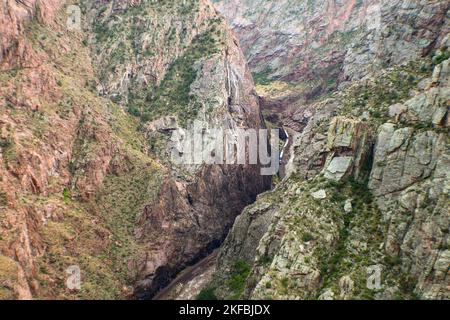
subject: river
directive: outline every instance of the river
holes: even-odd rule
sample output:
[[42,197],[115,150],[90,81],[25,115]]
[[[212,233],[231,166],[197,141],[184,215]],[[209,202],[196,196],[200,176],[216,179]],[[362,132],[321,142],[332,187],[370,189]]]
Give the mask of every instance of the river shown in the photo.
[[179,274],[175,280],[174,280],[154,297],[153,300],[194,300],[200,292],[210,281],[215,270],[215,265],[219,250],[218,248],[214,252],[193,266],[188,267]]

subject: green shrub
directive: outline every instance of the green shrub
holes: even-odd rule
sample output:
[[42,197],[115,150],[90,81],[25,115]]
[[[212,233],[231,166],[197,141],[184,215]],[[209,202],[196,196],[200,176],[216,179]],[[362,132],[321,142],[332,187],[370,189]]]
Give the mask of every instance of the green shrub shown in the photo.
[[215,289],[210,287],[200,290],[202,291],[197,295],[196,300],[218,300],[217,297],[215,293]]
[[447,51],[443,52],[439,52],[441,53],[433,58],[433,62],[436,66],[437,65],[450,58],[450,51]]
[[63,193],[63,197],[65,202],[68,203],[71,199],[71,192],[68,188],[64,188]]
[[12,144],[12,143],[11,139],[0,138],[0,147],[4,149],[5,149],[9,148]]
[[411,276],[409,275],[404,275],[400,280],[400,287],[401,291],[407,294],[414,295],[414,290],[416,286],[417,282],[418,281]]
[[0,192],[0,206],[6,206],[7,204],[7,197],[6,193],[2,192]]
[[384,258],[384,262],[389,266],[392,267],[400,265],[401,263],[402,262],[400,257],[398,256],[387,256]]
[[253,73],[253,77],[255,84],[260,85],[268,85],[273,81],[269,76],[272,72],[273,71],[269,68],[268,68],[262,72],[258,73]]
[[302,235],[302,241],[304,242],[308,242],[314,239],[312,235],[310,233],[306,233]]
[[270,265],[272,263],[273,259],[273,258],[267,255],[264,255],[260,260],[261,264],[264,265]]
[[289,280],[286,276],[285,278],[281,279],[281,284],[283,288],[287,289],[289,285]]
[[246,281],[250,273],[251,269],[250,265],[245,261],[243,260],[239,260],[241,261],[236,262],[233,268],[233,271],[230,279],[228,284],[231,290],[234,292],[235,296],[239,297],[242,293],[243,292],[245,287]]
[[141,112],[138,107],[134,106],[131,106],[128,110],[130,114],[136,117],[140,117],[141,116]]
[[77,168],[76,164],[74,160],[71,160],[69,163],[68,168],[70,173],[73,175],[75,174]]

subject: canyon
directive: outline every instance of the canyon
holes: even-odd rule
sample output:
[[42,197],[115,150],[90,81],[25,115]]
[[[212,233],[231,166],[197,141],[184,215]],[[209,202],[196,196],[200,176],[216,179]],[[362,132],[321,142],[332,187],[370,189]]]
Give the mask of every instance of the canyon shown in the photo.
[[[449,179],[450,23],[448,0],[382,0],[224,0],[148,1],[4,0],[0,6],[0,256],[0,299],[439,299],[450,299]],[[216,127],[231,132],[223,146],[232,154],[241,129],[280,128],[281,172],[274,176],[261,175],[261,165],[179,164],[172,156],[185,154],[190,146],[185,134],[200,120],[203,133]],[[81,273],[81,290],[67,288],[69,267],[78,266]],[[368,286],[373,271],[381,276],[375,288]]]
[[[75,299],[134,298],[143,299],[150,298],[173,279],[179,271],[202,258],[220,245],[237,215],[262,192],[272,187],[270,177],[261,176],[259,165],[237,166],[210,166],[194,165],[187,168],[171,162],[170,153],[183,141],[170,141],[173,133],[189,127],[196,118],[209,125],[236,131],[240,128],[264,128],[250,72],[234,36],[211,4],[204,0],[185,3],[136,1],[49,1],[7,1],[1,5],[1,29],[12,31],[2,35],[1,124],[2,153],[1,162],[1,292],[3,298]],[[72,265],[80,266],[83,291],[69,290],[65,287],[66,269]],[[74,4],[80,7],[82,27],[78,30],[67,29],[67,9]],[[235,144],[231,140],[226,148],[232,149]]]
[[[219,253],[215,274],[209,286],[209,292],[221,299],[450,299],[448,235],[450,216],[448,205],[449,114],[449,3],[445,1],[269,1],[215,1],[220,12],[227,18],[240,39],[254,76],[267,120],[290,129],[294,140],[286,176],[273,190],[262,195],[238,217]],[[369,285],[375,273],[379,279],[376,288]]]

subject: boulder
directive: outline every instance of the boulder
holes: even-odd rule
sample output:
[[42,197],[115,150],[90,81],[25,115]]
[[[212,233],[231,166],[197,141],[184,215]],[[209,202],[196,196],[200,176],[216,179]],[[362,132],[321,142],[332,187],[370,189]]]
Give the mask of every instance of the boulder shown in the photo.
[[327,194],[325,190],[321,189],[321,190],[311,193],[311,196],[315,199],[325,199],[327,196]]
[[351,213],[353,209],[352,205],[352,201],[353,200],[349,199],[345,202],[344,209],[344,211],[347,213]]
[[325,172],[325,178],[332,180],[338,181],[342,180],[345,176],[347,176],[351,169],[353,162],[353,157],[335,157],[331,162],[327,168]]

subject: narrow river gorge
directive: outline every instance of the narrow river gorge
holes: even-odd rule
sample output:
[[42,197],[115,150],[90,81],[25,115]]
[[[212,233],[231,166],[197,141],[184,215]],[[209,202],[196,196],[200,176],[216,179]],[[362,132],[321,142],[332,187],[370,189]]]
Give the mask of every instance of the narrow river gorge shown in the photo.
[[[449,147],[450,25],[448,0],[320,0],[308,1],[274,0],[193,0],[180,1],[116,0],[5,0],[0,7],[0,258],[0,299],[193,299],[211,279],[217,299],[448,299],[450,252],[448,197],[449,185]],[[239,161],[242,143],[242,131],[254,133],[279,128],[279,150],[269,160],[280,167],[274,176],[261,174],[267,164]],[[383,269],[382,290],[367,289],[367,268]],[[68,270],[78,270],[78,286],[67,285]],[[224,164],[224,155],[231,155],[233,165]],[[211,141],[223,141],[221,153]],[[263,148],[269,149],[263,137]]]
[[[176,275],[176,276],[167,286],[157,291],[152,300],[191,300],[196,299],[200,292],[209,285],[216,270],[216,261],[223,241],[216,243],[219,247],[215,248],[211,247],[206,252],[211,252],[205,257],[195,260],[194,263],[186,267]],[[292,139],[295,132],[291,129],[281,126],[279,130],[281,148],[279,152],[280,169],[275,180],[279,180],[285,178],[288,165],[293,155],[292,148]]]

